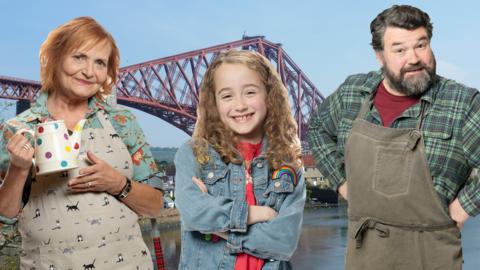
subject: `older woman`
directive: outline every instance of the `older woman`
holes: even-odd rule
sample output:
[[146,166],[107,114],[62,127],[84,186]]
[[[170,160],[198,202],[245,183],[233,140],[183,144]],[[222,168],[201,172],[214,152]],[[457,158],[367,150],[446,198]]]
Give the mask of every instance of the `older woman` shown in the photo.
[[[110,92],[118,73],[119,53],[112,36],[92,18],[80,17],[66,23],[50,33],[40,50],[42,90],[36,101],[30,109],[1,125],[0,133],[0,169],[3,182],[0,188],[0,213],[2,223],[13,223],[18,219],[24,252],[21,258],[21,269],[153,269],[150,253],[142,238],[137,216],[157,216],[163,206],[162,185],[159,179],[155,178],[156,166],[145,138],[133,115],[126,109],[108,105],[103,98]],[[63,120],[70,131],[82,118],[87,120],[83,130],[79,161],[81,169],[72,175],[64,172],[36,176],[31,173],[33,150],[31,138],[16,133],[21,128],[33,128],[37,123],[54,120]]]

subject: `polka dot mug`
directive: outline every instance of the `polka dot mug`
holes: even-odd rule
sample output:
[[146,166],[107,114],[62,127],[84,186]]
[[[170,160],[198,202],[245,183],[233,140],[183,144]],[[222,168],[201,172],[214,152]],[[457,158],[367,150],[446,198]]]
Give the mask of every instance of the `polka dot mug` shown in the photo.
[[80,151],[81,135],[84,124],[86,120],[82,118],[75,126],[72,134],[70,136],[63,120],[45,122],[36,125],[34,131],[29,129],[21,129],[16,133],[28,133],[33,137],[35,146],[35,151],[33,163],[36,169],[36,174],[40,175],[73,169],[78,167],[78,161],[77,159]]

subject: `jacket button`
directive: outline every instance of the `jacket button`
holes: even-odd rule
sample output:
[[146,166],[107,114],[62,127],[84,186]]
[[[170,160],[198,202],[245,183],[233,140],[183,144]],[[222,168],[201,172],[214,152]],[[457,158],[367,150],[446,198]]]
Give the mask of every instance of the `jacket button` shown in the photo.
[[274,186],[277,188],[279,188],[281,185],[281,183],[279,182],[275,182]]
[[262,168],[263,166],[263,162],[260,162],[255,165],[259,168]]
[[207,177],[210,178],[208,179],[213,178],[214,174],[213,172],[209,172],[207,175]]

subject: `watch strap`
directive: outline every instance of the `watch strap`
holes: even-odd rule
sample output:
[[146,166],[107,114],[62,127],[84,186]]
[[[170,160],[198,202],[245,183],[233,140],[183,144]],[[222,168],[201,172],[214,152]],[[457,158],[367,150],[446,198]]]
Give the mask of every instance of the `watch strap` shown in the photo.
[[126,198],[131,190],[132,186],[132,181],[127,176],[126,178],[126,183],[125,185],[119,194],[115,196],[118,199],[122,199]]

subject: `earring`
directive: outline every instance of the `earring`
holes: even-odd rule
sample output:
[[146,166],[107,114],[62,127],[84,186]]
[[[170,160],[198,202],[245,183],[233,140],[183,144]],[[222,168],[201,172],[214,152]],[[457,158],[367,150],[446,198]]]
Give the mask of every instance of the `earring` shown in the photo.
[[99,89],[99,91],[100,93],[104,93],[104,89],[102,85]]

